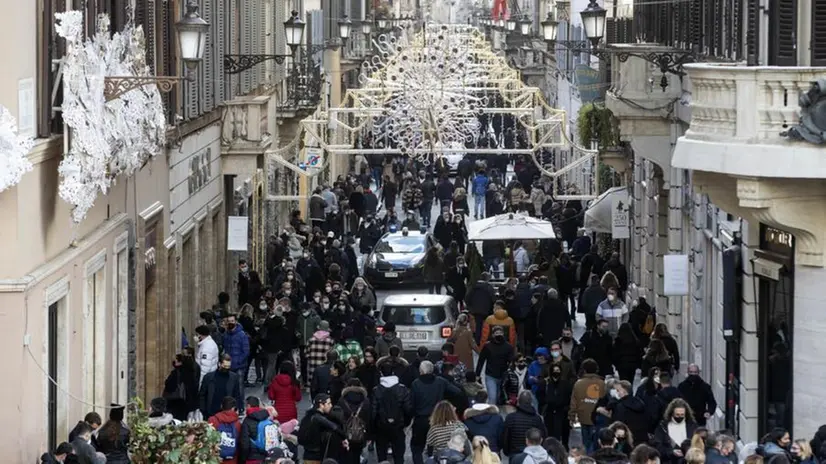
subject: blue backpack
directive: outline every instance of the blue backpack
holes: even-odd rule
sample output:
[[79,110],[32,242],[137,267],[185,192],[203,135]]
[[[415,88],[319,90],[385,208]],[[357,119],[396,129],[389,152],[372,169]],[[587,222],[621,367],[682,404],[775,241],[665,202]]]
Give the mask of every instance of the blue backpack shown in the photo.
[[256,438],[251,442],[256,448],[268,454],[280,445],[280,433],[277,425],[269,418],[258,422]]
[[238,435],[238,431],[234,423],[219,423],[217,430],[221,436],[220,447],[220,456],[221,460],[234,458],[236,454],[236,447]]

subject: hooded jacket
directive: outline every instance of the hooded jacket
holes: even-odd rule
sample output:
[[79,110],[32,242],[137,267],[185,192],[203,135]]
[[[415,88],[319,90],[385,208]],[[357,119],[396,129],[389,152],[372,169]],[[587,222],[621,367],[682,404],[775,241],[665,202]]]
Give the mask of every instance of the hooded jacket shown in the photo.
[[402,353],[404,349],[402,340],[396,336],[395,332],[385,332],[376,340],[376,344],[375,348],[378,354],[379,358],[389,355],[389,350],[391,346],[398,346]]
[[309,341],[306,351],[309,379],[311,382],[313,379],[313,373],[315,369],[325,363],[327,354],[333,347],[334,343],[328,331],[318,330],[313,335]]
[[503,437],[502,449],[505,454],[509,456],[523,452],[526,448],[526,439],[527,431],[532,428],[536,428],[541,431],[543,436],[546,436],[547,430],[543,419],[536,411],[532,405],[517,404],[516,411],[508,415],[505,419]]
[[464,418],[465,417],[464,423],[468,430],[469,436],[475,436],[480,435],[486,437],[489,443],[491,451],[497,453],[500,451],[503,438],[504,428],[504,420],[500,414],[496,406],[488,404],[477,404],[465,410]]
[[[515,456],[510,461],[511,464],[539,464],[545,462],[554,462],[547,452],[542,446],[536,445],[532,445],[524,448],[524,451]],[[559,464],[565,464],[564,462]]]
[[[404,422],[403,426],[406,427],[409,423],[413,416],[413,411],[412,400],[410,391],[407,387],[400,383],[398,377],[394,375],[392,376],[386,376],[381,378],[379,384],[374,391],[371,400],[371,405],[372,423],[378,425],[382,412],[382,402],[386,395],[392,395],[399,404],[404,415]],[[382,433],[382,429],[377,429],[376,433]]]
[[247,368],[250,349],[249,337],[238,323],[232,330],[228,329],[225,333],[223,342],[224,352],[230,355],[231,359],[231,368],[234,372]]
[[358,417],[361,418],[366,427],[366,437],[371,440],[373,435],[373,430],[371,418],[373,417],[371,409],[371,403],[368,397],[367,390],[361,387],[345,387],[342,392],[341,397],[334,409],[332,413],[340,415],[342,424],[346,424],[352,416],[358,413]]
[[512,318],[508,314],[506,310],[500,308],[495,310],[493,315],[488,316],[485,320],[482,328],[482,332],[480,341],[480,345],[483,346],[488,342],[494,326],[502,326],[505,330],[506,338],[512,346],[516,346],[516,333],[515,324]]
[[207,374],[216,370],[217,370],[219,351],[218,346],[211,336],[209,336],[198,342],[198,346],[196,356],[196,361],[200,368],[200,373],[199,384]]
[[582,425],[593,425],[592,415],[600,398],[605,394],[605,383],[603,377],[596,374],[584,374],[574,385],[570,401],[569,414],[569,419],[572,421],[579,420]]
[[478,316],[486,316],[490,315],[496,298],[494,288],[490,283],[483,281],[477,281],[470,289],[466,296],[465,300],[469,313]]
[[[228,411],[222,411],[208,418],[208,423],[211,425],[217,430],[220,424],[233,424],[237,434],[240,438],[241,424],[238,413],[234,410],[230,410]],[[238,455],[238,448],[236,445],[236,455],[234,459],[222,461],[221,464],[236,464]]]
[[612,447],[603,447],[592,452],[590,456],[599,464],[620,464],[629,462],[628,456]]
[[298,385],[294,384],[291,377],[286,374],[278,374],[273,379],[268,388],[268,396],[273,402],[275,408],[278,413],[278,418],[280,422],[285,422],[298,418],[297,403],[301,401],[302,397],[301,390]]
[[550,359],[550,353],[547,347],[538,347],[534,353],[534,359],[528,367],[527,372],[526,383],[536,397],[537,396],[540,388],[544,383],[543,379],[547,376],[549,364],[547,362],[544,364],[540,363],[537,358],[541,356],[546,359]]

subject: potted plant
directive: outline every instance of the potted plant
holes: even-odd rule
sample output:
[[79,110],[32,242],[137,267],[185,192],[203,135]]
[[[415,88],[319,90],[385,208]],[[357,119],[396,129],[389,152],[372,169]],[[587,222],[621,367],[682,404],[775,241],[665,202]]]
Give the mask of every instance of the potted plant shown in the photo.
[[139,399],[135,399],[129,413],[128,420],[130,431],[129,453],[134,464],[175,464],[179,463],[202,464],[220,464],[219,450],[220,440],[220,435],[208,422],[186,422],[179,425],[171,425],[159,428],[150,427],[148,422],[149,412],[143,408],[143,404]]

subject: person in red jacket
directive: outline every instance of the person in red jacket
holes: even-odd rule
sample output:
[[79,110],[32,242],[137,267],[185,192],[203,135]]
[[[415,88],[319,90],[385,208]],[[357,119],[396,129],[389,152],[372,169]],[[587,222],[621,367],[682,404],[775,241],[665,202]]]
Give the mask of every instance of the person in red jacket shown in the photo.
[[280,365],[279,374],[274,377],[268,388],[268,397],[272,401],[278,416],[279,422],[284,423],[297,418],[298,413],[297,408],[297,403],[301,401],[302,397],[300,385],[296,378],[296,369],[292,362],[285,361]]
[[222,404],[222,410],[214,415],[208,418],[208,423],[219,432],[228,425],[235,428],[235,441],[228,435],[226,438],[222,436],[222,446],[229,450],[235,448],[234,458],[222,460],[222,464],[236,464],[238,456],[237,439],[240,435],[241,423],[236,408],[237,406],[236,401],[233,397],[229,396],[223,399]]

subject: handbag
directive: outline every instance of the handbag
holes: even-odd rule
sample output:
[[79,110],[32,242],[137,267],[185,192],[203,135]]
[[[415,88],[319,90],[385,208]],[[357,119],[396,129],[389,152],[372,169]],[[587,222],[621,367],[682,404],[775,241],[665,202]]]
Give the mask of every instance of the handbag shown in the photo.
[[180,371],[176,374],[178,378],[177,387],[174,392],[165,392],[163,396],[167,401],[174,400],[186,401],[186,388],[183,382],[180,378]]

